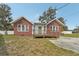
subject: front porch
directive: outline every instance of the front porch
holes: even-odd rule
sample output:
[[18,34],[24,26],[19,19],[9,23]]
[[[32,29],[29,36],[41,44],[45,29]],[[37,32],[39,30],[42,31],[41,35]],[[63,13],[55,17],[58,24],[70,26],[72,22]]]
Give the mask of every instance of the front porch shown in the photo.
[[48,33],[42,34],[35,34],[34,32],[33,37],[40,38],[59,38],[60,35],[58,33],[57,35],[49,33],[47,34]]
[[58,34],[60,33],[54,32],[53,32],[49,30],[49,32],[48,32],[46,23],[34,23],[33,36],[34,37],[43,37],[44,38],[49,37],[52,38],[50,37],[56,38],[60,36]]

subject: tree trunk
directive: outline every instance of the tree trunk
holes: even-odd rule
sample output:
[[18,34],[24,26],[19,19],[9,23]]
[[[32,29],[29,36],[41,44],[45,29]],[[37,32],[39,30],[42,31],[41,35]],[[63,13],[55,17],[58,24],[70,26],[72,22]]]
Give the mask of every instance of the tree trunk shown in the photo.
[[7,26],[6,17],[3,17],[3,19],[4,23],[3,21],[4,25],[5,35],[9,34],[7,32]]

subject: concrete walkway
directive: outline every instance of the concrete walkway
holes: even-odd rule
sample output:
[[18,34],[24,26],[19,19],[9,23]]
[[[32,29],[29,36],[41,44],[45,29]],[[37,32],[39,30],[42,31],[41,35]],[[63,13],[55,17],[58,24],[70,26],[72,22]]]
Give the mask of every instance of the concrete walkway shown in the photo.
[[66,37],[62,37],[56,40],[48,40],[57,46],[65,49],[71,50],[75,52],[79,53],[79,38],[74,38]]

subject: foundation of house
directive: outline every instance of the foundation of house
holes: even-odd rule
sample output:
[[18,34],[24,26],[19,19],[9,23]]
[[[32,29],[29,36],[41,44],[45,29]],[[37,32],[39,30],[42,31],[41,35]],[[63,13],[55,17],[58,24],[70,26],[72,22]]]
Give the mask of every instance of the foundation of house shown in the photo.
[[33,35],[33,37],[38,38],[58,38],[58,36],[47,35],[43,35],[37,34],[38,35]]

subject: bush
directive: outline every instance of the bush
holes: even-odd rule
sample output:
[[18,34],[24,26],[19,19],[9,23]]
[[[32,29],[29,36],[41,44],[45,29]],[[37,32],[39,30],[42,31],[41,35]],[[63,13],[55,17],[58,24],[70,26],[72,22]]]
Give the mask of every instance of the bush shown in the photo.
[[0,36],[0,40],[3,39],[3,35],[1,33]]
[[0,34],[0,46],[3,46],[4,44],[4,40],[3,35]]

